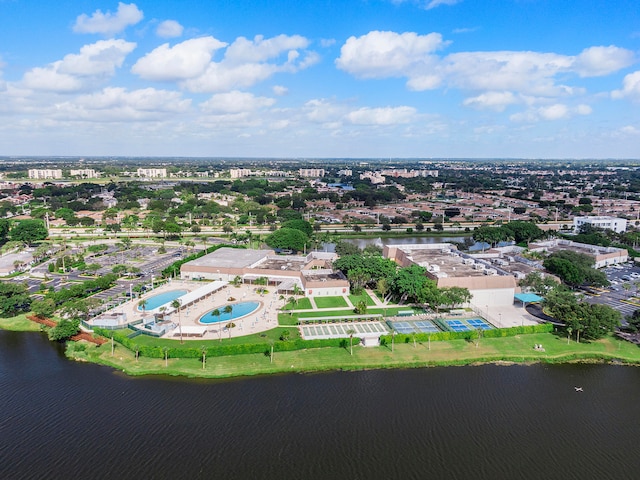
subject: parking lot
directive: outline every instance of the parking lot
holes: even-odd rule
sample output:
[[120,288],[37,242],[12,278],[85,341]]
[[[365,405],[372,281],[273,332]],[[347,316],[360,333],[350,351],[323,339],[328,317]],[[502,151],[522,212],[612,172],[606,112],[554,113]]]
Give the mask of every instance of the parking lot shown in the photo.
[[639,303],[633,301],[634,297],[640,295],[640,267],[631,262],[613,267],[609,267],[604,270],[611,285],[602,289],[592,289],[590,293],[585,293],[586,299],[589,303],[598,304],[605,304],[621,312],[624,317],[632,315],[634,311],[640,309],[640,307],[628,302],[630,301],[639,305]]

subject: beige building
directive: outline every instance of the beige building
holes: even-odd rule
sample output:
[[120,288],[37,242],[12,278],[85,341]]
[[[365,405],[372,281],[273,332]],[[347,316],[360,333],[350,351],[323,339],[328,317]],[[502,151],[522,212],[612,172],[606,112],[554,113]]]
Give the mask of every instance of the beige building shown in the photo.
[[33,179],[62,179],[62,169],[28,169],[28,178]]
[[74,177],[89,178],[98,178],[99,174],[93,169],[71,169],[70,172],[70,176]]
[[444,243],[442,244],[396,245],[388,245],[384,247],[383,256],[392,259],[402,267],[417,265],[427,268],[427,276],[436,281],[438,288],[449,287],[460,287],[467,288],[472,296],[470,304],[479,309],[483,309],[487,306],[509,306],[513,304],[515,295],[519,290],[515,277],[491,266],[489,262],[479,259],[475,259],[457,250],[455,246]]
[[303,168],[299,169],[299,175],[302,177],[323,177],[325,174],[325,170],[321,168]]
[[538,242],[529,244],[529,250],[535,252],[545,252],[550,253],[561,250],[570,250],[578,253],[582,253],[594,259],[594,268],[602,268],[611,265],[624,263],[628,261],[628,251],[625,249],[584,244],[567,240],[555,239],[553,240]]
[[167,178],[167,173],[166,168],[137,168],[137,174],[139,177],[156,178]]
[[230,169],[230,177],[233,178],[240,178],[247,177],[252,175],[252,171],[250,169],[240,168],[234,168]]
[[190,280],[197,279],[232,281],[235,277],[239,277],[246,283],[250,283],[261,277],[267,278],[270,285],[274,286],[278,292],[291,292],[295,285],[308,296],[332,296],[349,294],[349,283],[342,273],[332,269],[331,263],[336,257],[334,253],[314,252],[304,255],[278,255],[272,250],[261,250],[239,249],[223,247],[207,255],[183,264],[181,268],[181,278]]

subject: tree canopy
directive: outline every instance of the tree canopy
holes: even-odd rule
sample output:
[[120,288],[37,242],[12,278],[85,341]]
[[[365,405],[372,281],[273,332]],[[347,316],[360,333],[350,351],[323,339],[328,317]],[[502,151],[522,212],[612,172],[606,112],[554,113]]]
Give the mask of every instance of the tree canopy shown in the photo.
[[284,227],[277,230],[265,238],[265,243],[273,248],[280,249],[290,249],[296,251],[302,251],[306,243],[309,241],[307,236],[302,231],[291,228]]
[[565,323],[566,329],[571,332],[575,332],[577,340],[581,334],[583,338],[592,339],[598,339],[615,330],[616,327],[620,326],[621,313],[607,305],[597,304],[590,304],[586,302],[579,302],[574,294],[569,291],[558,288],[550,292],[545,299],[545,306],[550,315],[560,321]]
[[24,242],[29,244],[46,239],[48,235],[48,232],[43,221],[35,219],[23,220],[13,226],[10,231],[11,240]]
[[564,282],[574,287],[584,284],[596,286],[605,286],[609,283],[604,272],[599,271],[593,268],[594,264],[594,260],[586,254],[564,250],[551,253],[544,261],[543,266],[550,272],[558,276]]

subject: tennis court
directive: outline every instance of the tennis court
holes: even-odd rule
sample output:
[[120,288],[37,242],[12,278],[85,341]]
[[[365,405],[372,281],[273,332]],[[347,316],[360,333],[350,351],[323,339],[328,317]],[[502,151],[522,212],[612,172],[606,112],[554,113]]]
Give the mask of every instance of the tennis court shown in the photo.
[[452,331],[457,332],[469,331],[472,329],[467,325],[459,320],[443,320],[446,324]]
[[306,325],[300,326],[302,337],[307,340],[316,339],[342,338],[349,337],[352,331],[354,336],[359,337],[364,336],[381,335],[389,333],[383,324],[379,322],[350,322],[346,323],[325,324],[311,325]]
[[418,321],[414,322],[416,327],[420,332],[425,333],[435,333],[440,331],[440,329],[432,322],[428,320],[423,320],[425,321]]
[[470,319],[466,321],[469,325],[476,329],[489,330],[493,328],[493,327],[481,319]]

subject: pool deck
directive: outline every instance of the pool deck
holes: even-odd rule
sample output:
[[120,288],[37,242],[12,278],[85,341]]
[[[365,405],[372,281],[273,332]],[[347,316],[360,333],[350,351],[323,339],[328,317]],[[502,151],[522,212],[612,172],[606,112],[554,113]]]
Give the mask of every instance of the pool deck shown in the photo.
[[[207,298],[180,310],[180,314],[174,313],[169,316],[170,320],[176,324],[182,323],[183,327],[191,326],[206,327],[206,332],[203,337],[184,337],[184,341],[191,340],[229,338],[229,332],[225,326],[230,321],[223,321],[218,323],[204,324],[199,323],[198,319],[208,312],[217,308],[221,309],[226,305],[253,301],[261,303],[257,310],[246,316],[232,320],[236,327],[231,329],[231,337],[237,337],[261,332],[272,329],[278,326],[277,317],[279,308],[284,306],[286,300],[279,300],[279,296],[270,289],[268,294],[262,295],[255,292],[257,286],[243,285],[236,287],[229,285]],[[186,289],[191,292],[202,286],[203,282],[194,282],[179,280],[173,280],[145,294],[141,298],[147,298],[176,289]],[[116,308],[117,312],[123,310],[127,316],[127,322],[142,318],[143,314],[137,308],[140,299],[136,298]],[[174,335],[178,330],[172,330],[163,336],[163,338],[178,339]],[[236,300],[230,301],[230,296]]]

